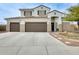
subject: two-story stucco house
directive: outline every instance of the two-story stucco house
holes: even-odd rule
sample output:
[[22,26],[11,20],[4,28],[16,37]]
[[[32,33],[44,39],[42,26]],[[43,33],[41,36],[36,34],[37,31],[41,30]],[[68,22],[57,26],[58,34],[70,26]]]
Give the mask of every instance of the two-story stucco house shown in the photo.
[[63,13],[59,11],[55,10],[51,11],[52,10],[48,7],[43,5],[41,5],[34,8],[30,9],[19,9],[21,13],[21,16],[20,17],[16,17],[6,18],[4,19],[7,20],[7,24],[6,29],[7,31],[16,32],[47,32],[56,31],[57,29],[61,30],[60,26],[58,25],[62,24],[62,19],[66,14]]

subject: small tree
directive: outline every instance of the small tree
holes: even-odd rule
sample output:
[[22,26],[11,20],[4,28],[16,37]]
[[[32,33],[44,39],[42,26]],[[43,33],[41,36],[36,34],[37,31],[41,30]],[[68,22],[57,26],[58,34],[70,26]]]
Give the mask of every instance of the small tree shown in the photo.
[[78,28],[79,30],[79,5],[74,5],[76,6],[73,6],[68,9],[69,13],[64,19],[66,21],[77,21]]

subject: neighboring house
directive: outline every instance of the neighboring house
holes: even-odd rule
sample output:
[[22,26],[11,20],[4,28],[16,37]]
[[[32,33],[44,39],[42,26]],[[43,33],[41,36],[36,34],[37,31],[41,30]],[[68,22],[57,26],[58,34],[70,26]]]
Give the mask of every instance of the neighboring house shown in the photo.
[[62,20],[63,18],[66,14],[63,13],[59,11],[55,10],[51,11],[52,10],[48,7],[43,5],[41,5],[34,8],[30,9],[19,9],[21,13],[21,16],[20,17],[16,17],[6,18],[4,19],[7,20],[7,24],[6,29],[7,31],[16,32],[47,32],[56,31],[57,29],[61,30],[61,28],[62,27],[58,26],[62,24]]

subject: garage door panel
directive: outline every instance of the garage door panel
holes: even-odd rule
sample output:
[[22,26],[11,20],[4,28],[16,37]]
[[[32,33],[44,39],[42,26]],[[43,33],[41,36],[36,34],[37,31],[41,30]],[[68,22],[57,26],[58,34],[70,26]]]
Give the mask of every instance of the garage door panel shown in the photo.
[[47,23],[43,22],[28,22],[27,24],[26,22],[25,28],[26,32],[47,32]]
[[19,32],[20,30],[20,24],[16,22],[14,22],[12,23],[11,21],[10,26],[10,31],[13,32]]

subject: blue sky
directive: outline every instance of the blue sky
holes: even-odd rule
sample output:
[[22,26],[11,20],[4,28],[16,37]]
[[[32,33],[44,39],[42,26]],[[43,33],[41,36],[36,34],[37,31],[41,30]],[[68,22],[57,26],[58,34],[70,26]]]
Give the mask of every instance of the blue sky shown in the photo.
[[20,14],[19,9],[22,8],[20,9],[25,8],[32,8],[40,5],[44,5],[50,7],[52,11],[53,10],[58,10],[63,12],[67,12],[67,9],[71,6],[73,6],[77,4],[78,3],[0,3],[0,24],[3,23],[3,24],[7,22],[3,19],[9,17],[13,17],[20,16]]

